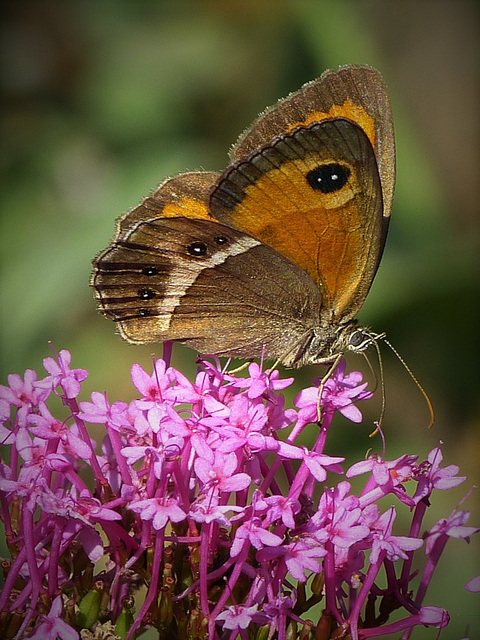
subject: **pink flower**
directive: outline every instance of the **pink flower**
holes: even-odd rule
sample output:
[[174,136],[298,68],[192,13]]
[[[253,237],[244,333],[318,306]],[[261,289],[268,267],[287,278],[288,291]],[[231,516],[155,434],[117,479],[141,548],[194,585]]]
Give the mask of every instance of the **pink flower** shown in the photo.
[[341,507],[335,510],[334,514],[333,521],[325,526],[325,532],[327,536],[335,546],[342,548],[347,548],[356,543],[366,538],[370,532],[369,528],[360,522],[361,510],[357,509],[347,510]]
[[30,430],[36,437],[46,440],[54,440],[61,444],[64,451],[84,459],[89,459],[92,453],[91,448],[78,436],[64,422],[60,422],[54,418],[43,401],[39,405],[39,413],[27,416],[27,422],[30,426]]
[[337,473],[344,473],[339,463],[344,461],[344,458],[340,457],[333,457],[308,451],[304,447],[304,455],[303,460],[313,477],[319,482],[323,482],[327,476],[326,468]]
[[301,506],[298,500],[284,497],[280,495],[273,495],[265,498],[256,503],[257,509],[262,509],[264,504],[265,506],[266,517],[267,521],[273,523],[276,521],[280,521],[287,527],[292,529],[296,528],[295,517],[301,510]]
[[272,392],[276,390],[282,390],[288,387],[294,382],[294,378],[283,379],[279,379],[280,374],[277,370],[271,371],[263,371],[257,363],[253,362],[247,367],[251,378],[234,378],[232,381],[232,386],[247,389],[247,394],[248,398],[253,399],[258,398],[265,393],[271,399],[276,399]]
[[142,409],[150,409],[156,404],[165,401],[174,402],[193,402],[198,399],[198,394],[195,390],[194,386],[179,372],[171,368],[167,368],[164,360],[156,360],[152,375],[147,374],[141,366],[137,364],[132,365],[131,374],[132,380],[136,388],[141,394],[143,398],[143,402]]
[[480,592],[480,575],[478,575],[466,582],[465,589],[468,591],[472,593],[476,593]]
[[207,460],[203,458],[197,458],[194,466],[196,475],[204,485],[219,492],[233,492],[240,491],[247,488],[251,484],[251,479],[249,475],[245,473],[235,473],[238,465],[237,456],[233,453],[226,455],[218,451],[214,455],[214,460]]
[[247,540],[256,550],[261,549],[266,546],[279,546],[282,542],[282,538],[263,528],[260,518],[253,517],[237,529],[230,551],[230,556],[233,558],[240,554]]
[[71,468],[71,462],[64,453],[58,453],[54,450],[49,452],[46,442],[40,438],[31,438],[26,428],[19,428],[15,441],[17,449],[19,454],[25,462],[18,477],[25,481],[29,478],[34,480],[42,476],[46,469],[53,471],[61,471],[65,472]]
[[181,455],[184,445],[184,440],[179,437],[172,437],[166,432],[162,432],[157,442],[157,446],[149,445],[143,445],[123,447],[121,450],[122,455],[126,458],[128,465],[132,466],[139,460],[144,459],[146,464],[149,466],[153,465],[154,474],[158,479],[162,478],[166,462]]
[[242,507],[231,505],[221,505],[218,492],[210,491],[207,493],[201,494],[198,498],[192,505],[188,515],[192,517],[195,522],[204,523],[216,522],[226,527],[231,524],[226,515],[229,512],[243,512]]
[[391,535],[393,525],[396,515],[395,511],[392,507],[383,514],[377,521],[372,532],[373,537],[373,541],[370,559],[370,563],[377,563],[381,555],[383,560],[383,555],[393,562],[401,558],[408,559],[407,553],[419,549],[423,544],[423,540],[404,536],[395,536]]
[[24,375],[24,380],[17,374],[10,374],[7,378],[8,382],[8,386],[0,385],[0,398],[2,401],[2,413],[6,421],[9,417],[10,411],[6,408],[11,405],[18,408],[17,415],[17,421],[20,426],[24,426],[26,417],[32,408],[38,406],[39,402],[46,399],[50,393],[49,389],[38,388],[37,375],[35,371],[27,369]]
[[145,521],[151,521],[154,529],[159,530],[165,527],[168,521],[176,523],[183,521],[186,517],[186,513],[180,508],[176,499],[172,498],[150,498],[148,499],[132,501],[129,506],[129,509],[139,514],[141,519]]
[[302,582],[306,582],[311,573],[320,573],[322,570],[322,564],[318,561],[325,556],[327,552],[323,546],[315,542],[310,537],[304,537],[285,545],[272,547],[265,547],[259,554],[259,558],[271,559],[277,557],[283,557],[287,567],[293,579]]
[[434,546],[437,540],[444,537],[448,537],[464,539],[468,542],[471,536],[480,531],[479,528],[463,526],[469,520],[470,513],[465,511],[454,511],[448,518],[440,520],[431,528],[427,535],[426,550],[427,554],[431,553]]
[[417,471],[416,476],[418,483],[416,492],[413,499],[416,504],[422,499],[429,496],[433,489],[442,490],[446,490],[458,486],[464,482],[465,477],[457,476],[459,469],[457,465],[450,465],[443,468],[439,468],[443,460],[443,455],[440,448],[438,447],[429,452],[427,460],[429,464],[420,466]]
[[85,523],[89,523],[94,524],[101,521],[109,521],[121,520],[121,515],[115,511],[106,507],[96,498],[92,497],[87,488],[82,490],[80,495],[76,495],[76,491],[72,490],[68,496],[61,490],[57,490],[55,493],[50,490],[46,489],[39,494],[38,503],[44,512],[77,519]]
[[59,594],[54,600],[51,606],[49,613],[43,617],[43,621],[37,626],[33,634],[28,636],[29,640],[57,640],[58,637],[61,640],[78,640],[79,636],[78,632],[61,619],[63,608],[62,598]]
[[444,628],[448,625],[450,618],[449,614],[443,609],[439,607],[431,606],[426,606],[421,608],[418,618],[420,623],[421,624],[433,626],[440,629]]
[[[264,371],[252,362],[247,378],[237,378],[214,359],[200,361],[194,384],[160,359],[151,374],[138,365],[132,366],[132,380],[140,397],[129,402],[109,402],[104,393],[93,392],[89,403],[75,401],[86,372],[70,369],[70,355],[65,351],[45,361],[49,376],[37,384],[34,372],[10,378],[11,387],[3,387],[0,413],[4,421],[5,456],[0,463],[0,513],[11,547],[0,604],[8,625],[17,616],[23,617],[19,634],[72,640],[78,636],[66,623],[91,596],[102,602],[101,616],[112,624],[122,612],[129,618],[129,640],[148,625],[173,633],[180,623],[208,625],[204,630],[220,638],[264,633],[287,637],[291,623],[300,624],[298,615],[315,616],[310,606],[320,601],[339,631],[347,630],[354,640],[410,631],[416,625],[446,626],[449,617],[440,607],[420,607],[448,538],[468,539],[480,529],[466,526],[467,512],[457,511],[436,523],[427,536],[427,562],[417,559],[422,540],[418,537],[431,492],[460,484],[457,466],[440,468],[441,456],[437,448],[418,466],[416,456],[403,455],[392,462],[376,455],[350,466],[348,478],[367,473],[365,484],[357,491],[328,472],[343,473],[342,439],[327,443],[336,410],[354,421],[361,416],[353,404],[370,396],[359,372],[346,375],[344,362],[326,383],[322,401],[326,417],[319,429],[313,427],[310,447],[298,439],[306,420],[317,419],[318,386],[298,395],[299,412],[287,409],[281,391],[292,382],[275,371]],[[379,514],[385,498],[394,499],[412,521],[404,535],[393,535],[394,508]],[[100,425],[101,448],[92,440],[85,422]],[[47,397],[54,389],[64,405],[56,408]],[[129,612],[129,598],[140,595],[134,617]],[[418,483],[414,501],[404,489]],[[53,604],[48,615],[41,614],[49,600]],[[98,613],[91,609],[93,624],[99,624]],[[291,424],[288,434],[279,438],[280,431]],[[308,634],[311,623],[303,621],[303,630]],[[191,609],[192,597],[196,600],[194,617]]]
[[87,422],[95,424],[104,424],[108,423],[110,427],[117,431],[121,431],[125,429],[132,430],[132,425],[127,413],[128,409],[127,403],[121,402],[116,402],[111,405],[107,402],[106,393],[92,392],[91,397],[92,402],[80,402],[80,410],[79,417]]
[[241,629],[247,629],[256,613],[258,608],[258,603],[249,607],[247,607],[240,605],[232,605],[228,607],[221,613],[217,616],[216,621],[219,622],[224,622],[223,627],[230,630]]
[[[358,423],[362,421],[362,414],[353,402],[372,398],[373,394],[366,390],[368,383],[361,383],[363,377],[360,372],[354,372],[345,376],[346,360],[341,360],[331,377],[325,382],[321,404],[325,411],[338,411],[345,417],[353,422]],[[295,404],[299,409],[299,422],[306,424],[317,421],[319,388],[317,386],[306,389],[298,394],[295,400]],[[320,383],[320,378],[314,382]]]
[[43,363],[45,370],[51,375],[34,384],[38,389],[44,389],[49,391],[61,386],[67,398],[72,399],[77,397],[80,393],[81,383],[88,377],[88,372],[83,369],[70,369],[71,355],[67,350],[61,350],[57,359],[50,357],[44,359]]
[[351,466],[346,473],[346,477],[350,478],[364,473],[371,472],[371,476],[361,496],[361,505],[364,506],[371,503],[376,500],[382,495],[386,495],[392,493],[397,496],[400,500],[409,506],[413,506],[414,502],[408,495],[405,490],[403,485],[413,477],[415,470],[415,462],[419,456],[414,456],[404,455],[393,461],[386,461],[375,455],[371,455],[368,459],[357,463]]

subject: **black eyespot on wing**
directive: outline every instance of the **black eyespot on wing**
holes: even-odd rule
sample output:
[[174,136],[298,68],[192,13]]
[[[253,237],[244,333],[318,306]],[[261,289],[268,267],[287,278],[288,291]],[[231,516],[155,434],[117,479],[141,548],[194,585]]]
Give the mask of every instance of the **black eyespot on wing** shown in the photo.
[[138,310],[138,316],[143,317],[147,317],[151,315],[151,311],[145,308],[141,308],[139,309]]
[[195,257],[204,257],[207,253],[207,246],[204,242],[198,241],[190,244],[187,248],[187,252],[191,255]]
[[151,276],[158,275],[159,271],[159,269],[155,267],[146,267],[142,269],[142,274],[146,276]]
[[220,237],[216,237],[215,240],[216,244],[221,245],[227,244],[228,242],[228,238],[224,236],[218,236]]
[[157,294],[157,292],[151,289],[147,288],[142,288],[138,290],[138,297],[144,300],[149,300],[154,298]]
[[307,181],[312,188],[326,194],[338,191],[346,184],[350,175],[350,170],[349,168],[336,163],[329,163],[315,168],[308,173],[306,177]]

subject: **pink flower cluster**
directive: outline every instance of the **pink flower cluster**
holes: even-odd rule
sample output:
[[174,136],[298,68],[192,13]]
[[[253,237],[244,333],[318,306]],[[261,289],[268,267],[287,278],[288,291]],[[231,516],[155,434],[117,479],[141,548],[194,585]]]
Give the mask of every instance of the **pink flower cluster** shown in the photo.
[[[70,353],[64,352],[43,362],[48,375],[40,381],[30,369],[23,376],[9,375],[8,386],[0,387],[1,441],[7,453],[0,465],[1,512],[11,558],[3,562],[5,581],[0,600],[0,637],[77,640],[81,629],[108,630],[130,640],[152,625],[166,638],[196,637],[214,640],[253,637],[264,626],[267,638],[334,638],[366,639],[401,632],[407,639],[415,625],[429,625],[441,629],[449,623],[448,613],[436,606],[424,606],[425,594],[448,538],[467,538],[479,530],[466,525],[469,513],[457,510],[424,533],[421,525],[432,491],[452,488],[463,482],[455,465],[442,467],[442,453],[436,447],[421,464],[413,454],[390,460],[377,454],[348,468],[342,481],[344,457],[325,455],[324,449],[335,411],[354,422],[362,421],[357,403],[372,396],[358,372],[346,374],[344,360],[324,385],[321,402],[323,419],[310,450],[297,442],[306,425],[317,422],[319,382],[297,395],[294,409],[286,409],[282,392],[293,379],[281,379],[278,371],[264,371],[256,364],[250,364],[247,378],[230,374],[214,359],[202,360],[194,383],[159,359],[150,375],[138,365],[132,366],[132,379],[140,397],[130,403],[108,401],[104,393],[94,392],[90,402],[76,402],[87,371],[70,368]],[[407,535],[393,534],[397,507],[412,511],[412,521]],[[103,424],[106,433],[99,447],[90,437],[86,424]],[[367,477],[363,488],[356,496],[348,479],[363,473]],[[416,588],[411,583],[419,553],[422,570]],[[64,403],[64,416],[50,410],[57,396]],[[377,502],[387,494],[395,504],[383,510]]]

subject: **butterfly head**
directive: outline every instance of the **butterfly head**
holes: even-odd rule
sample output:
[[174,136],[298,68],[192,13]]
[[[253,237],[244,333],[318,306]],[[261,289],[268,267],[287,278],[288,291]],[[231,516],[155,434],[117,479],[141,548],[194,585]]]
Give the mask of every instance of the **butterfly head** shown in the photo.
[[348,352],[362,353],[375,343],[384,338],[384,333],[379,334],[372,331],[368,328],[359,326],[356,319],[340,324],[328,323],[313,329],[306,340],[290,353],[283,356],[281,360],[286,365],[292,367],[299,367],[307,365],[324,364],[331,364],[340,356]]

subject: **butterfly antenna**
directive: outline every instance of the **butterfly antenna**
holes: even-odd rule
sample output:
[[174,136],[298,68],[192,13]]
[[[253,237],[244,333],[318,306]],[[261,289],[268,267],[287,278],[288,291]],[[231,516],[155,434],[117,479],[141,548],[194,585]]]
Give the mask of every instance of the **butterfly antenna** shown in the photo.
[[361,353],[366,361],[371,374],[374,379],[374,381],[373,394],[378,388],[378,377],[374,368],[366,352],[361,352]]
[[384,341],[401,363],[414,382],[426,401],[430,416],[430,420],[428,428],[432,427],[435,421],[435,414],[434,410],[433,405],[427,393],[403,358],[399,353],[387,339],[384,339]]

